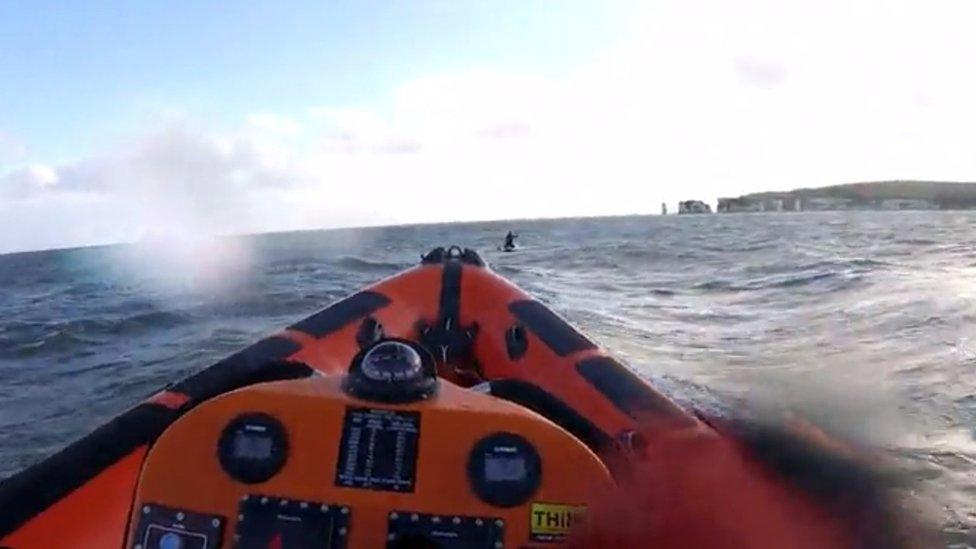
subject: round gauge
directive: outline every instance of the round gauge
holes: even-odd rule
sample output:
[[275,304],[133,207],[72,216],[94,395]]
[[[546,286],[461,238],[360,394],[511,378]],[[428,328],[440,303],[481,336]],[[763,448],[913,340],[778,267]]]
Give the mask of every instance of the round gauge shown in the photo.
[[472,489],[482,501],[498,507],[512,507],[522,504],[532,496],[540,486],[542,477],[542,467],[540,458],[534,446],[525,438],[517,434],[500,432],[488,436],[477,442],[470,452],[468,462],[468,476]]
[[288,444],[286,431],[279,421],[270,415],[262,413],[249,413],[235,417],[224,429],[218,443],[218,457],[222,467],[226,473],[236,480],[249,484],[264,482],[279,472],[287,460]]

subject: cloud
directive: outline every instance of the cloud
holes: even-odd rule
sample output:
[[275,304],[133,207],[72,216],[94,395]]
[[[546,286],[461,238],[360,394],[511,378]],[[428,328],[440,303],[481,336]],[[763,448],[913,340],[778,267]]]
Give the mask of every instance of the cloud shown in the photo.
[[[297,106],[288,113],[263,111],[242,115],[236,126],[204,129],[192,126],[192,116],[154,128],[129,143],[76,162],[50,166],[46,174],[24,168],[0,174],[0,235],[15,233],[4,219],[77,219],[114,212],[114,219],[93,221],[90,232],[66,228],[47,245],[130,238],[174,225],[207,234],[401,222],[653,212],[665,201],[862,180],[897,178],[976,179],[976,135],[970,130],[976,119],[976,76],[966,69],[975,40],[965,27],[969,4],[922,5],[863,2],[854,7],[832,2],[796,5],[757,0],[743,3],[653,3],[632,24],[636,32],[622,33],[618,42],[561,72],[483,69],[413,77],[388,90],[382,103]],[[0,250],[26,246],[10,236]],[[16,215],[17,204],[35,215]]]
[[423,144],[418,137],[407,130],[396,127],[395,122],[385,119],[372,110],[359,107],[317,107],[308,110],[312,126],[318,134],[318,144],[320,152],[356,154],[363,153],[394,154],[408,154],[417,153],[423,148]]
[[761,88],[770,88],[781,83],[787,78],[788,72],[785,66],[776,62],[761,60],[749,57],[740,57],[735,60],[735,70],[743,81]]
[[15,163],[26,157],[27,153],[27,148],[25,144],[11,135],[0,130],[0,169],[1,171],[6,163]]
[[252,114],[247,116],[247,123],[255,130],[261,132],[269,132],[275,134],[290,136],[294,136],[300,134],[302,130],[301,125],[293,119],[288,117],[266,112]]
[[32,165],[11,172],[0,178],[0,197],[10,200],[14,200],[24,198],[36,192],[51,188],[59,182],[59,176],[52,167],[44,165]]
[[381,154],[414,154],[419,153],[422,149],[422,145],[417,141],[408,139],[398,140],[390,140],[375,147],[374,151]]
[[192,194],[196,196],[222,196],[248,188],[288,184],[287,170],[276,169],[277,159],[262,148],[260,144],[245,137],[225,137],[192,130],[182,125],[167,127],[136,140],[132,143],[94,157],[53,167],[37,165],[6,174],[0,181],[25,180],[32,182],[31,187],[38,192],[79,192],[144,193],[155,198]]
[[[213,135],[179,126],[165,128],[112,151],[108,151],[98,156],[55,166],[33,166],[7,173],[0,178],[1,209],[34,208],[49,202],[53,211],[76,205],[79,210],[89,210],[100,216],[104,205],[111,205],[116,226],[104,232],[104,237],[91,239],[97,242],[116,239],[133,240],[148,234],[171,233],[210,235],[249,230],[255,192],[264,189],[279,189],[300,183],[302,174],[290,168],[288,159],[282,159],[262,149],[261,145],[242,136],[226,137]],[[74,227],[65,227],[61,242],[49,242],[48,246],[93,243],[75,240],[78,233]],[[58,222],[50,216],[42,216],[36,223]],[[9,242],[7,248],[20,248],[16,242]],[[92,225],[106,227],[92,219]]]
[[491,126],[479,130],[478,134],[487,139],[495,139],[499,140],[516,139],[527,136],[531,134],[531,127],[528,123],[520,122],[500,122]]

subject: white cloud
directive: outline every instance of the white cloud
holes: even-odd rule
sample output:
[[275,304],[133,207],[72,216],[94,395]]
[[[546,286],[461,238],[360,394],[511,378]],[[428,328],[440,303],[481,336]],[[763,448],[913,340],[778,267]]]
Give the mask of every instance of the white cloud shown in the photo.
[[761,60],[750,57],[741,57],[735,60],[735,69],[744,81],[762,88],[770,88],[781,83],[787,78],[788,72],[784,66],[774,61]]
[[35,164],[11,172],[0,178],[0,198],[15,200],[29,196],[36,192],[54,187],[59,182],[59,176],[53,168],[45,165]]
[[24,143],[6,132],[0,131],[0,170],[3,170],[6,164],[12,164],[21,160],[27,155],[27,148]]
[[55,170],[49,166],[36,164],[30,166],[26,169],[26,173],[34,185],[41,188],[49,188],[57,184],[59,180],[59,177]]
[[[62,211],[74,204],[80,210],[89,209],[94,215],[105,204],[112,204],[114,226],[96,241],[139,238],[141,234],[173,231],[212,234],[246,229],[251,193],[254,189],[286,186],[298,180],[295,175],[264,158],[258,146],[243,138],[223,139],[176,126],[147,136],[133,144],[100,156],[57,166],[33,166],[7,174],[0,179],[3,200],[2,209],[9,212],[20,207],[38,208],[49,202],[53,210]],[[90,235],[73,227],[64,227],[65,235],[46,245],[82,244],[77,235]],[[52,224],[51,216],[39,216],[32,224]],[[0,248],[21,248],[15,240],[0,244]],[[92,224],[107,228],[93,219]]]
[[256,132],[271,132],[269,133],[289,136],[294,136],[300,134],[302,130],[300,124],[293,119],[288,117],[266,112],[252,114],[247,116],[247,122]]
[[[46,188],[28,169],[0,175],[7,202],[0,210],[17,209],[13,194],[41,209],[44,199],[61,193],[58,208],[70,208],[64,194],[95,193],[77,208],[91,208],[92,199],[120,204],[117,225],[83,238],[109,239],[177,224],[202,234],[378,223],[658,211],[659,203],[769,189],[887,178],[975,179],[976,76],[969,69],[976,38],[966,27],[976,13],[970,3],[822,2],[801,5],[759,0],[750,2],[692,2],[651,4],[614,46],[559,75],[484,69],[416,78],[393,88],[386,105],[321,105],[296,116],[262,111],[243,118],[239,127],[219,132],[192,131],[178,124],[97,158],[51,167]],[[11,237],[0,250],[25,246]]]

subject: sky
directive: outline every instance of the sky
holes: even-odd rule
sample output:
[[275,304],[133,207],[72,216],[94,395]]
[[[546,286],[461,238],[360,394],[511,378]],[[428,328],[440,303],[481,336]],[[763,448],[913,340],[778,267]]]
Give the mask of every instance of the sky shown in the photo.
[[215,235],[329,227],[462,220],[658,213],[661,203],[779,189],[885,179],[976,180],[976,33],[970,32],[976,5],[968,1],[631,1],[199,2],[174,0],[137,2],[0,2],[0,253],[188,235]]

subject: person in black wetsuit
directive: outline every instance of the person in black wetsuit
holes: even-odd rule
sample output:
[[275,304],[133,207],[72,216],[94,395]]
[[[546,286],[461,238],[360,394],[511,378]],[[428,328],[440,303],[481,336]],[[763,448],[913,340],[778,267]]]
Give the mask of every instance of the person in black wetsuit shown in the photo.
[[515,244],[514,240],[518,237],[518,234],[511,231],[508,231],[504,242],[503,249],[510,250],[515,248]]

